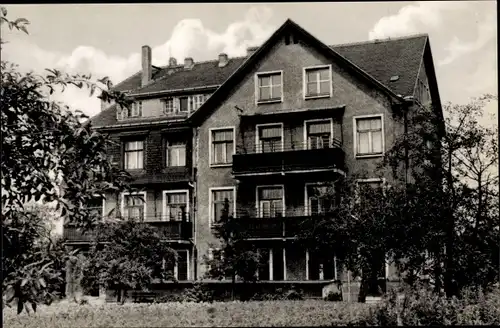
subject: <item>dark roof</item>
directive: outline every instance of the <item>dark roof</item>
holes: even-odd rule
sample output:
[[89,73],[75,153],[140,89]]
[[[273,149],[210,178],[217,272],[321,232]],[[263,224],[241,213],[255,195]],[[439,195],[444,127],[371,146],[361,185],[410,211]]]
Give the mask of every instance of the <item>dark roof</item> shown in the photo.
[[[366,74],[388,89],[392,94],[405,96],[412,95],[423,55],[424,48],[428,38],[427,34],[403,37],[395,39],[389,39],[329,46],[333,53],[339,54]],[[135,74],[117,85],[112,89],[122,91],[128,91],[133,94],[150,93],[157,93],[162,91],[175,90],[222,85],[232,74],[236,72],[249,57],[230,58],[228,64],[222,68],[218,68],[218,60],[207,61],[198,63],[190,70],[184,70],[180,65],[174,72],[166,66],[153,71],[153,82],[141,88],[141,71]],[[108,126],[117,124],[114,105],[91,118],[94,126]],[[393,76],[398,76],[398,80],[390,81]],[[144,118],[145,122],[152,120]],[[134,120],[141,123],[143,120]]]

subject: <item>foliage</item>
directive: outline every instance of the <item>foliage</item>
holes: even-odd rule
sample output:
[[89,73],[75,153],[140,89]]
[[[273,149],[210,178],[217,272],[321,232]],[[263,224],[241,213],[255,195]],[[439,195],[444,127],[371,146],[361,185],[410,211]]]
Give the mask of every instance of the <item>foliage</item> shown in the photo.
[[419,326],[442,325],[498,325],[500,322],[500,299],[498,296],[498,292],[485,295],[481,292],[477,293],[475,292],[460,298],[455,297],[449,298],[444,297],[424,288],[417,289],[406,289],[398,298],[398,293],[392,292],[384,298],[383,302],[375,308],[370,311],[369,315],[357,324],[362,324],[388,326],[403,325]]
[[185,290],[181,293],[177,293],[165,295],[158,297],[155,301],[156,303],[177,302],[198,302],[196,303],[205,302],[214,302],[214,294],[207,286],[200,282],[195,282],[193,287],[189,288]]
[[219,248],[213,248],[213,258],[209,258],[205,257],[205,263],[209,265],[210,269],[208,273],[209,278],[222,279],[231,276],[234,296],[234,285],[237,277],[241,278],[244,282],[252,282],[256,281],[260,260],[260,256],[257,250],[249,243],[245,239],[245,234],[242,230],[237,219],[232,215],[229,214],[229,202],[226,198],[220,221],[214,226],[214,235],[219,239],[221,244]]
[[[56,263],[65,259],[62,253],[53,249],[53,243],[49,242],[45,248],[35,245],[40,238],[40,223],[25,205],[31,202],[53,204],[56,211],[66,222],[70,220],[80,228],[85,230],[95,225],[99,218],[84,206],[97,195],[101,197],[108,191],[115,192],[126,188],[128,174],[110,165],[105,153],[110,142],[107,137],[91,130],[91,125],[84,114],[78,111],[73,112],[65,105],[51,100],[50,95],[70,87],[87,88],[91,96],[98,90],[103,101],[114,101],[127,107],[131,101],[119,92],[109,91],[113,83],[106,77],[95,82],[90,75],[66,74],[56,69],[48,69],[41,74],[21,73],[15,64],[1,61],[1,127],[2,141],[1,154],[2,222],[4,249],[2,256],[4,264],[3,294],[7,301],[17,300],[20,312],[28,302],[35,311],[37,302],[43,299],[53,297],[49,283],[60,277]],[[1,6],[0,24],[9,26],[10,30],[16,29],[27,33],[28,20],[21,18],[11,21],[7,17],[7,10]]]
[[278,288],[272,293],[256,293],[251,299],[251,301],[269,301],[300,300],[304,299],[303,291],[292,286],[292,287],[288,289]]
[[96,239],[87,256],[83,270],[82,287],[92,289],[101,285],[109,289],[116,289],[118,300],[125,301],[125,291],[129,289],[147,291],[155,279],[163,280],[174,280],[173,273],[173,267],[176,260],[176,253],[164,241],[160,233],[153,227],[146,223],[130,220],[123,222],[106,222],[96,229]]
[[4,322],[6,326],[14,328],[21,327],[51,327],[58,328],[74,326],[97,327],[117,326],[126,327],[233,327],[310,326],[333,326],[346,325],[356,322],[365,317],[371,305],[355,303],[347,303],[306,300],[307,301],[275,301],[253,302],[176,303],[148,304],[128,303],[122,306],[114,304],[94,305],[61,304],[58,308],[54,307],[50,308],[43,307],[36,316],[17,316],[7,313],[4,317]]

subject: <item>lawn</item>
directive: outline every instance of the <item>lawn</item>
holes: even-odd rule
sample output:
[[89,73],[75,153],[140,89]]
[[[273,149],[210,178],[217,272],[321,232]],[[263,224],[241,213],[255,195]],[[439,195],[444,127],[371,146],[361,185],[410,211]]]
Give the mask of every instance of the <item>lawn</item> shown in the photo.
[[275,301],[253,302],[195,303],[128,304],[121,305],[109,303],[80,305],[73,303],[63,302],[49,306],[40,306],[36,314],[23,313],[17,316],[14,309],[4,309],[4,325],[9,328],[26,327],[40,328],[45,327],[55,328],[78,327],[155,327],[226,326],[310,326],[345,325],[358,319],[366,313],[370,305],[358,303],[329,302],[312,300],[305,301]]

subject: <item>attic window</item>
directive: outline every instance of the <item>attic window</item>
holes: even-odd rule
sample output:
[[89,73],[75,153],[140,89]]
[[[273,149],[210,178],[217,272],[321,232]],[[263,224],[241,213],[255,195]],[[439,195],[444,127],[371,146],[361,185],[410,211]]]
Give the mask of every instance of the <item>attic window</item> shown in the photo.
[[399,75],[395,75],[391,77],[390,80],[391,82],[395,82],[395,81],[399,80]]

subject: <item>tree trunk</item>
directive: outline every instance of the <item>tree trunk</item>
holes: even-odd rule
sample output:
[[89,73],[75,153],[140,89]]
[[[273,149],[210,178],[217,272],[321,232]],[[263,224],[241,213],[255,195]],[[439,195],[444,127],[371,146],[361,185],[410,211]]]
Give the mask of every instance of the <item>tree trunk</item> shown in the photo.
[[235,299],[235,288],[236,280],[236,276],[233,272],[232,276],[231,293],[231,300],[234,301]]

